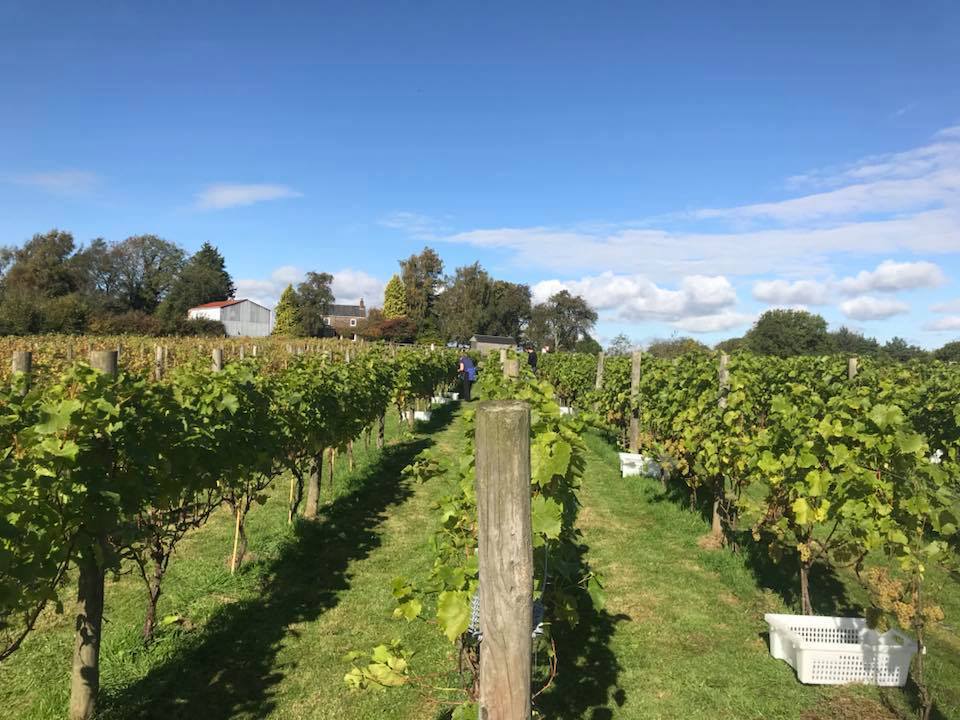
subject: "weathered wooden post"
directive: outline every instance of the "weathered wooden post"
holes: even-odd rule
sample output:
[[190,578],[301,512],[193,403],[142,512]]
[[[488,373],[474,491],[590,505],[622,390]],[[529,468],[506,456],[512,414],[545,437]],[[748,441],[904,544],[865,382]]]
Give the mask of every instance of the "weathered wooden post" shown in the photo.
[[505,348],[501,348],[499,351],[500,360],[501,366],[504,366],[508,358],[507,354],[507,350]]
[[851,381],[855,379],[858,373],[858,357],[852,357],[848,359],[848,380]]
[[252,357],[256,358],[258,355],[258,346],[253,344],[251,352]]
[[12,356],[12,372],[14,379],[19,375],[23,375],[25,379],[25,383],[23,387],[24,395],[30,387],[31,380],[32,364],[32,351],[15,351]]
[[[105,571],[100,560],[106,548],[106,540],[102,537],[90,537],[78,553],[78,592],[76,610],[76,628],[71,683],[71,693],[69,713],[70,720],[88,720],[95,715],[99,684],[99,652],[102,629]],[[115,351],[90,351],[89,364],[96,370],[107,375],[115,376],[117,372],[118,355]]]
[[158,381],[162,380],[164,372],[164,354],[163,347],[159,344],[155,346],[154,359],[154,379]]
[[595,390],[598,391],[602,390],[604,374],[605,354],[603,351],[599,351],[597,358],[597,367],[595,385]]
[[223,348],[215,348],[212,352],[212,369],[215,373],[223,370]]
[[480,651],[480,683],[479,716],[480,720],[529,720],[531,712],[532,603],[533,579],[530,479],[530,412],[528,404],[518,401],[485,401],[480,404],[476,418],[476,473],[479,532],[480,625],[483,636]]
[[729,389],[729,371],[728,367],[729,361],[729,356],[725,353],[721,353],[719,361],[718,375],[719,393],[720,395],[718,404],[721,409],[725,408],[727,404],[726,394]]
[[519,359],[508,359],[503,362],[503,374],[505,378],[519,378]]
[[641,370],[642,352],[638,350],[632,353],[631,364],[631,387],[630,391],[631,409],[631,417],[629,429],[629,452],[635,454],[639,453],[640,423],[639,394],[639,387],[641,376]]

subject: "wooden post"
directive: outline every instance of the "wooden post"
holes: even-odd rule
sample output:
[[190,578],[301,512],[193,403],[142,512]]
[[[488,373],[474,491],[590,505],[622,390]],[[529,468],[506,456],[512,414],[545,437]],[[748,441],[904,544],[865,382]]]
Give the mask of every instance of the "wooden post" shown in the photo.
[[640,413],[638,404],[639,396],[639,387],[641,376],[642,351],[633,351],[631,361],[631,381],[630,396],[632,409],[629,430],[629,452],[635,454],[639,452],[640,423]]
[[507,361],[507,351],[505,348],[501,348],[499,352],[501,366],[504,366]]
[[212,369],[215,373],[223,370],[223,348],[215,348],[212,352]]
[[15,379],[18,374],[24,375],[25,379],[25,383],[23,389],[24,394],[29,389],[31,381],[32,361],[32,351],[14,351],[12,358],[12,373]]
[[245,347],[242,343],[239,346],[239,359],[241,360],[245,359]]
[[531,526],[530,408],[526,403],[518,401],[485,401],[480,404],[476,418],[476,485],[478,505],[480,622],[483,639],[480,650],[480,718],[484,720],[529,720],[531,713],[532,612],[533,572]]
[[503,364],[503,374],[505,378],[515,378],[519,377],[519,359],[506,359]]
[[323,459],[324,451],[321,447],[320,451],[314,454],[308,478],[307,487],[307,496],[303,514],[305,519],[315,519],[318,514],[320,491],[322,481]]
[[[78,595],[76,609],[76,629],[71,681],[71,694],[69,712],[69,720],[89,720],[95,715],[99,684],[99,653],[102,628],[105,572],[100,558],[106,550],[107,540],[102,535],[91,537],[79,550],[77,562],[78,574]],[[96,370],[108,375],[116,375],[118,356],[115,351],[90,351],[89,364]]]
[[108,375],[116,375],[118,364],[118,354],[116,350],[111,350],[107,351],[91,351],[89,358],[90,365],[96,370]]
[[721,409],[725,408],[727,404],[726,394],[729,389],[729,369],[728,371],[729,356],[725,353],[721,353],[719,361],[718,378],[720,397],[718,403]]
[[[725,538],[723,530],[723,525],[720,513],[720,508],[725,496],[725,478],[720,476],[713,503],[712,510],[711,533],[716,542],[722,544]],[[722,411],[727,405],[727,393],[729,389],[730,382],[728,366],[729,356],[724,352],[720,354],[718,372],[719,395],[718,406]]]
[[854,380],[858,373],[858,357],[852,357],[848,359],[848,380]]
[[378,450],[383,449],[385,438],[385,429],[386,413],[379,415],[377,426],[377,433],[376,446]]
[[253,344],[252,348],[252,352],[251,350],[252,357],[256,358],[258,354],[258,346]]
[[75,352],[72,343],[67,345],[66,352],[66,360],[68,364],[72,364],[74,362]]
[[162,380],[164,371],[164,356],[163,347],[159,344],[155,346],[154,361],[154,379],[158,381]]
[[600,391],[603,386],[604,369],[605,357],[605,353],[602,351],[598,353],[597,360],[597,367],[595,385],[595,390]]

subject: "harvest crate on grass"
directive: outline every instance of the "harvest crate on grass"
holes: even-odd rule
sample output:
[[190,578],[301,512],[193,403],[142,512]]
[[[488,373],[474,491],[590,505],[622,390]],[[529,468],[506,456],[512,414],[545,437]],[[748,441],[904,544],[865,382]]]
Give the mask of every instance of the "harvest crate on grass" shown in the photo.
[[773,614],[765,614],[765,618],[770,628],[770,654],[775,658],[784,660],[796,670],[798,679],[804,684],[824,684],[831,685],[853,683],[891,687],[903,687],[908,679],[911,660],[918,647],[916,642],[897,629],[879,633],[867,627],[866,620],[859,618]]

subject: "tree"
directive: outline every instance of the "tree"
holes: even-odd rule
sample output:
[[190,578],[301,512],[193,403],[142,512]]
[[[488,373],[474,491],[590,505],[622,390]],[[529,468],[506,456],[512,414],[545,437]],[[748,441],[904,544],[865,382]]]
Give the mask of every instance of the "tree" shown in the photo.
[[596,313],[582,297],[572,295],[565,289],[551,296],[545,303],[539,304],[532,309],[530,322],[527,329],[527,338],[537,345],[552,345],[557,350],[572,350],[578,340],[589,335],[598,317]]
[[57,297],[77,291],[81,284],[76,265],[71,261],[75,246],[73,238],[70,233],[54,229],[45,234],[36,234],[19,249],[4,249],[3,265],[10,265],[3,279],[4,292],[8,289],[47,298]]
[[385,288],[383,312],[383,317],[390,319],[407,316],[407,307],[406,290],[398,274],[394,274],[388,282]]
[[938,360],[946,362],[956,362],[960,361],[960,340],[947,343],[937,350],[933,352],[933,356]]
[[417,325],[421,332],[428,332],[436,328],[436,318],[434,312],[434,305],[441,282],[443,263],[438,254],[432,248],[426,247],[419,255],[412,255],[406,260],[400,261],[401,277],[406,292],[407,306],[407,315]]
[[625,356],[631,354],[635,345],[626,334],[621,333],[614,337],[606,351],[606,355],[617,356]]
[[687,337],[675,337],[668,339],[660,339],[652,341],[647,348],[647,353],[653,357],[664,359],[673,359],[689,353],[702,352],[709,352],[709,348],[703,343],[693,338]]
[[111,251],[116,274],[117,301],[122,309],[142,310],[149,313],[154,312],[177,278],[184,264],[184,251],[177,245],[153,235],[131,236],[113,247]]
[[880,347],[879,343],[873,338],[866,338],[863,334],[843,326],[836,331],[829,333],[833,351],[840,353],[854,355],[872,355],[877,353]]
[[183,318],[190,308],[209,302],[227,300],[234,296],[235,288],[232,278],[226,269],[224,257],[214,246],[205,242],[201,247],[186,263],[170,289],[159,310],[160,314],[166,319]]
[[295,295],[300,314],[300,326],[304,334],[315,337],[322,336],[327,326],[325,320],[334,301],[334,297],[331,287],[333,276],[327,273],[308,272],[305,280],[299,284]]
[[746,344],[745,339],[741,337],[742,338],[730,338],[719,342],[714,346],[716,350],[728,353],[732,353],[745,348]]
[[482,334],[512,337],[519,342],[525,328],[531,318],[531,292],[529,286],[495,279],[490,290],[488,304],[482,309],[480,323]]
[[826,322],[821,316],[800,310],[782,309],[772,309],[762,314],[744,338],[746,347],[754,353],[782,357],[824,354],[830,352],[831,345]]
[[592,337],[589,334],[584,336],[576,342],[574,349],[576,353],[582,353],[594,355],[602,351],[602,346]]
[[898,337],[893,337],[886,343],[882,347],[880,351],[882,355],[894,360],[902,362],[914,359],[923,358],[927,356],[927,352],[915,345],[910,344],[902,338]]
[[292,285],[288,285],[282,294],[274,311],[274,325],[272,334],[279,336],[298,336],[303,334],[301,326],[300,310],[297,297]]
[[444,339],[465,345],[474,334],[486,334],[486,329],[480,325],[484,310],[491,302],[492,280],[478,262],[471,265],[457,268],[454,276],[446,279],[445,288],[437,298],[435,306],[439,329]]

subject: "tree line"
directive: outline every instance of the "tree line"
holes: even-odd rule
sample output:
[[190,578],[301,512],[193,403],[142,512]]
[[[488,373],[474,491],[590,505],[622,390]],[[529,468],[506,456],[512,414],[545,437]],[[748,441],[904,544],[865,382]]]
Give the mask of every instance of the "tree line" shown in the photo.
[[152,234],[132,236],[113,243],[100,238],[79,247],[69,232],[56,229],[34,236],[20,247],[0,249],[0,334],[19,335],[46,333],[138,334],[147,335],[176,334],[180,335],[223,334],[222,323],[202,319],[187,320],[187,310],[196,305],[232,297],[236,289],[218,249],[206,242],[191,256],[176,244]]
[[[960,341],[952,341],[933,351],[928,351],[896,336],[884,343],[844,326],[832,331],[828,329],[827,321],[820,315],[801,310],[785,309],[772,309],[762,314],[747,333],[740,337],[723,340],[715,345],[714,349],[729,352],[742,350],[761,355],[784,357],[841,354],[872,357],[903,362],[910,360],[931,358],[946,361],[960,361]],[[691,337],[674,337],[654,340],[647,345],[646,352],[653,357],[671,359],[690,353],[710,351],[711,347]],[[622,333],[612,340],[607,351],[610,355],[626,355],[633,350],[633,342]]]
[[[493,335],[513,338],[516,342],[564,350],[599,351],[601,346],[590,336],[598,316],[583,298],[562,290],[541,303],[533,303],[530,285],[493,278],[478,262],[455,268],[452,274],[444,274],[444,263],[436,251],[426,246],[422,252],[399,261],[400,271],[391,277],[385,288],[383,309],[371,309],[367,318],[357,326],[357,334],[365,339],[442,344],[467,344],[473,335]],[[285,288],[276,309],[275,333],[281,335],[320,335],[327,331],[323,318],[334,298],[330,287],[333,277],[325,273],[309,273],[305,282]]]

